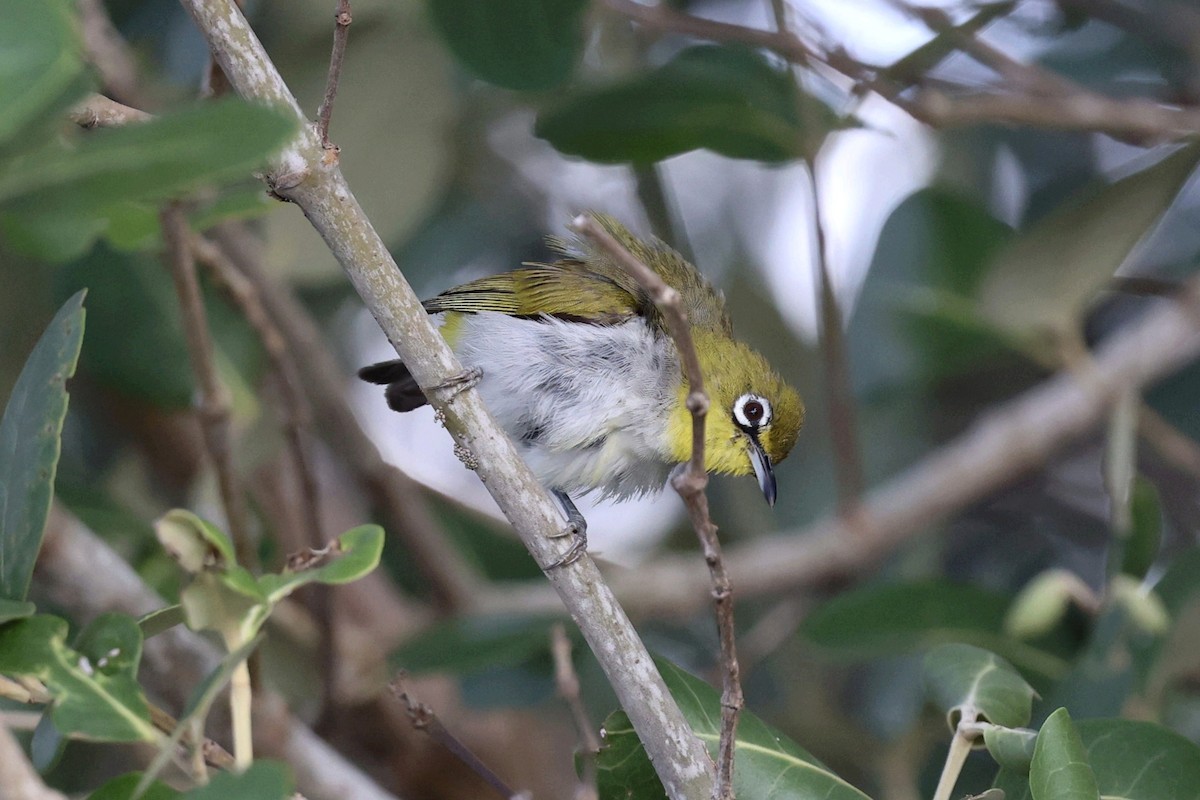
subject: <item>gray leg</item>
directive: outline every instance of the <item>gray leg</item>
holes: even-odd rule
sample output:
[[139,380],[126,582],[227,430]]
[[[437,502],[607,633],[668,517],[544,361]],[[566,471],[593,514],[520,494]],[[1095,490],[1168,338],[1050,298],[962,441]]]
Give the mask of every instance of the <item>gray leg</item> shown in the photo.
[[564,533],[572,536],[573,542],[567,553],[546,568],[550,569],[568,565],[578,560],[587,551],[587,525],[586,520],[570,498],[565,492],[553,488],[550,492],[559,502],[566,517],[567,527]]

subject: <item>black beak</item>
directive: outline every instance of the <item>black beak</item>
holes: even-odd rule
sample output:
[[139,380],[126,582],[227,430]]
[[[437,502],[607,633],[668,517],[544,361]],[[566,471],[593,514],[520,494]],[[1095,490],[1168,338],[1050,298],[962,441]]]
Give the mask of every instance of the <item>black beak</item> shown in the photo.
[[769,506],[773,506],[776,499],[776,481],[770,459],[755,436],[751,436],[750,459],[761,489]]

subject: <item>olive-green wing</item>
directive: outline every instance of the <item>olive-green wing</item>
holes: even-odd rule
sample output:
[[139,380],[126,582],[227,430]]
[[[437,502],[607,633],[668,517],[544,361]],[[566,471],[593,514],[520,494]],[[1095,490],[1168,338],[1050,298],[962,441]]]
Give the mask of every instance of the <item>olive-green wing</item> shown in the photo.
[[551,316],[572,321],[604,325],[618,324],[640,314],[645,304],[609,276],[592,271],[579,262],[567,260],[548,265],[532,264],[513,271],[479,279],[448,290],[423,304],[429,313],[453,311],[467,313],[490,311],[523,317]]

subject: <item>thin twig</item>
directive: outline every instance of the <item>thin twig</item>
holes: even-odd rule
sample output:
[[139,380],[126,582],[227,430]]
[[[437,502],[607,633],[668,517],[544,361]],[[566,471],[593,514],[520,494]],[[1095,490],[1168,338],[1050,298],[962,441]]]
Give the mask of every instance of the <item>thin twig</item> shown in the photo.
[[[235,766],[235,757],[214,740],[205,737],[200,740],[198,748],[190,730],[183,734],[181,741],[182,745],[201,754],[205,763],[209,766],[227,771],[233,770]],[[168,735],[174,733],[179,723],[174,717],[153,703],[149,703],[150,720],[156,729]]]
[[337,147],[330,142],[328,134],[333,107],[338,88],[347,44],[349,27],[352,22],[351,8],[349,0],[338,0],[335,15],[335,23],[334,36],[326,87],[324,96],[318,112],[317,130],[323,149],[336,153]]
[[505,782],[444,726],[430,707],[418,701],[408,687],[406,674],[400,671],[389,684],[389,688],[393,695],[405,705],[406,712],[414,729],[419,730],[441,745],[507,800],[526,797],[525,793],[512,791]]
[[675,473],[671,483],[685,503],[693,527],[702,545],[710,576],[720,644],[720,660],[722,668],[722,721],[719,740],[716,776],[712,797],[731,800],[737,725],[744,700],[740,683],[734,624],[732,588],[722,555],[716,527],[711,520],[705,490],[708,480],[705,464],[705,418],[709,408],[709,398],[705,392],[700,364],[679,292],[665,283],[660,276],[635,257],[590,216],[582,215],[574,220],[571,227],[602,250],[634,277],[649,294],[666,320],[669,333],[675,344],[689,391],[686,402],[693,419],[691,457],[684,469]]
[[298,205],[331,251],[454,439],[562,600],[591,647],[646,749],[669,797],[697,800],[711,795],[712,778],[706,767],[710,756],[667,689],[645,647],[592,560],[585,554],[574,563],[562,564],[574,541],[562,535],[562,519],[546,488],[539,483],[512,442],[487,411],[477,390],[456,384],[465,370],[430,319],[335,163],[329,163],[313,127],[306,124],[298,103],[237,6],[229,0],[180,0],[208,42],[218,61],[243,98],[287,111],[300,123],[295,139],[269,163],[264,178],[272,192]]
[[571,712],[583,746],[583,775],[575,793],[575,800],[595,800],[598,796],[596,781],[596,757],[601,747],[596,731],[581,699],[579,678],[575,671],[571,655],[571,643],[563,624],[555,623],[551,629],[551,650],[555,666],[555,681],[559,695],[566,703]]
[[214,355],[214,346],[190,244],[190,229],[182,209],[176,204],[168,204],[161,213],[160,218],[168,263],[179,300],[189,358],[199,391],[198,412],[206,450],[215,471],[226,519],[240,565],[253,569],[258,560],[250,536],[245,500],[238,483],[232,458],[231,437],[231,405],[228,391],[218,375]]
[[[854,82],[858,86],[872,91],[934,128],[982,124],[1017,124],[1057,130],[1099,132],[1136,145],[1193,138],[1200,133],[1200,108],[1165,105],[1145,98],[1111,98],[1079,87],[1068,96],[1043,96],[1035,94],[987,92],[953,97],[941,91],[924,88],[911,97],[905,95],[906,84],[893,82],[882,76],[882,70],[856,60],[845,51],[835,48],[820,53],[792,35],[704,19],[673,10],[665,3],[645,4],[632,0],[601,0],[604,6],[652,30],[682,34],[713,41],[745,44],[769,50],[796,64],[822,64]],[[969,22],[959,27],[964,34],[972,32]],[[989,48],[988,57],[998,51]]]
[[[747,577],[738,590],[745,597],[811,589],[848,576],[861,576],[901,544],[922,533],[933,533],[937,523],[1047,462],[1057,452],[1095,429],[1124,389],[1143,387],[1200,358],[1200,280],[1186,282],[1175,301],[1160,303],[1138,321],[1110,335],[1094,354],[1094,370],[1086,384],[1064,372],[986,414],[962,435],[908,469],[904,474],[870,492],[852,517],[830,517],[807,527],[732,547],[726,556],[731,570]],[[637,614],[692,613],[704,602],[708,579],[685,555],[667,555],[640,566],[634,574],[614,574],[609,578],[623,603]],[[554,610],[556,603],[541,587],[529,584],[486,593],[477,602],[491,613],[519,611],[533,613]]]
[[[320,489],[309,454],[309,441],[311,437],[311,414],[297,363],[282,333],[264,307],[256,287],[216,245],[201,236],[192,234],[188,241],[197,262],[206,267],[217,285],[224,290],[257,334],[270,363],[278,386],[286,442],[297,480],[297,497],[301,507],[300,520],[308,547],[319,548],[327,544],[321,522]],[[306,603],[318,625],[319,639],[316,647],[323,684],[323,709],[328,709],[336,698],[338,660],[334,634],[332,587],[315,585],[306,588]]]

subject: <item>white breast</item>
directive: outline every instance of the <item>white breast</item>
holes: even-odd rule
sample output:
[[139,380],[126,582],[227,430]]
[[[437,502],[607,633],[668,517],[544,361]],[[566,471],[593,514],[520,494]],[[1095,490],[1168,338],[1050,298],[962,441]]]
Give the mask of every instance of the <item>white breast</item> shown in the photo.
[[666,419],[681,379],[674,347],[666,337],[656,335],[640,318],[617,326],[590,325],[545,318],[539,320],[519,319],[501,313],[485,312],[467,315],[454,349],[465,365],[478,367],[484,372],[478,388],[486,404],[520,448],[541,482],[574,495],[596,489],[612,497],[629,497],[661,489],[673,464],[667,458]]

